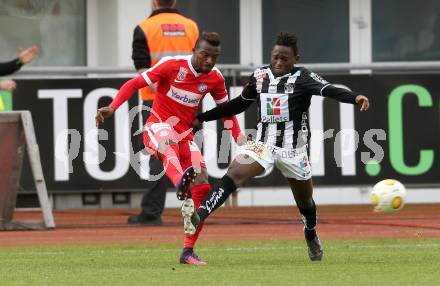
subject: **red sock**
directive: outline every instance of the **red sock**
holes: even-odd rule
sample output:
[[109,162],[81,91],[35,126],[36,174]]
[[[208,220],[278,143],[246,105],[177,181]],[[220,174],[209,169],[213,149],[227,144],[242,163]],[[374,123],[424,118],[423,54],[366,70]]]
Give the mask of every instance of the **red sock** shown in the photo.
[[172,144],[168,146],[168,147],[164,152],[159,154],[165,170],[165,172],[168,177],[172,181],[174,185],[177,185],[182,176],[183,172],[180,162],[178,145]]
[[[200,205],[200,204],[205,198],[211,187],[209,183],[203,183],[195,186],[191,189],[192,198],[194,202],[196,210]],[[198,227],[198,228],[195,234],[191,236],[189,235],[185,235],[184,243],[184,247],[187,248],[193,248],[198,238],[199,234],[203,228],[204,222],[202,222]]]

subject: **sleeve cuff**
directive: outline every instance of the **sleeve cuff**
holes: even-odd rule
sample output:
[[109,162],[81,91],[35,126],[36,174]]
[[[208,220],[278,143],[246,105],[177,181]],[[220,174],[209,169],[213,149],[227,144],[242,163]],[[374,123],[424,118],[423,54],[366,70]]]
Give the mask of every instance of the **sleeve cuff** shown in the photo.
[[224,96],[224,97],[220,99],[216,99],[215,102],[217,105],[220,104],[224,103],[228,101],[228,97],[226,96]]

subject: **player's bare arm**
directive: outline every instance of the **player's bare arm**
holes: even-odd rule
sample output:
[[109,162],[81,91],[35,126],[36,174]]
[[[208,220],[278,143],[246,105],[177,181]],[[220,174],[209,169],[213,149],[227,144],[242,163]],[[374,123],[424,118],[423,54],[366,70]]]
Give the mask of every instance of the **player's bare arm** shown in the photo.
[[104,123],[105,119],[110,117],[113,115],[114,111],[114,110],[112,107],[108,106],[100,108],[97,110],[97,114],[95,118],[97,128],[98,127]]
[[368,97],[367,97],[363,95],[358,95],[355,100],[357,105],[360,106],[360,111],[367,111],[369,108],[369,101]]

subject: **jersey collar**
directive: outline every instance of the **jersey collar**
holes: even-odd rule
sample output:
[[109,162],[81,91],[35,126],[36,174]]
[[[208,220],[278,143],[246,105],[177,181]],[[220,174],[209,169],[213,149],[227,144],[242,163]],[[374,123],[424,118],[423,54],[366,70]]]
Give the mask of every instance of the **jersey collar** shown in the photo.
[[202,74],[197,72],[196,71],[193,66],[192,63],[192,57],[194,56],[190,55],[192,56],[189,56],[187,60],[188,64],[189,67],[192,72],[196,78],[200,76]]
[[177,9],[173,8],[159,8],[155,10],[150,14],[149,18],[150,17],[151,17],[161,13],[175,13],[180,14],[180,13]]
[[295,73],[296,69],[295,67],[292,68],[289,73],[283,75],[278,77],[275,77],[272,72],[271,67],[270,65],[268,69],[269,78],[273,80],[274,79],[279,79],[277,80],[287,77],[289,77]]

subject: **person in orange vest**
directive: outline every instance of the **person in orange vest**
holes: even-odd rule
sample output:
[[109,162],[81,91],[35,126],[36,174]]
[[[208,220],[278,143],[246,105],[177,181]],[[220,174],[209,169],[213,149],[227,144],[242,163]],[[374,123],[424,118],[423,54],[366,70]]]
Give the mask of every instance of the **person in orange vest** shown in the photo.
[[[141,21],[136,27],[134,31],[132,46],[132,57],[136,70],[141,73],[157,63],[163,56],[188,55],[192,54],[192,50],[199,36],[199,31],[196,23],[192,20],[182,15],[174,8],[177,0],[152,0],[153,12],[148,18]],[[128,217],[128,224],[141,225],[153,225],[158,226],[162,225],[162,220],[161,216],[165,205],[166,189],[174,186],[165,175],[156,181],[150,183],[150,188],[144,192],[141,203],[141,213]],[[146,86],[140,92],[144,105],[151,107],[155,96],[154,90]],[[150,172],[155,175],[163,172],[163,167],[161,162],[152,156],[150,157]],[[148,110],[142,110],[142,123],[149,117],[149,107]],[[141,149],[143,149],[143,141],[140,140],[142,145]]]

